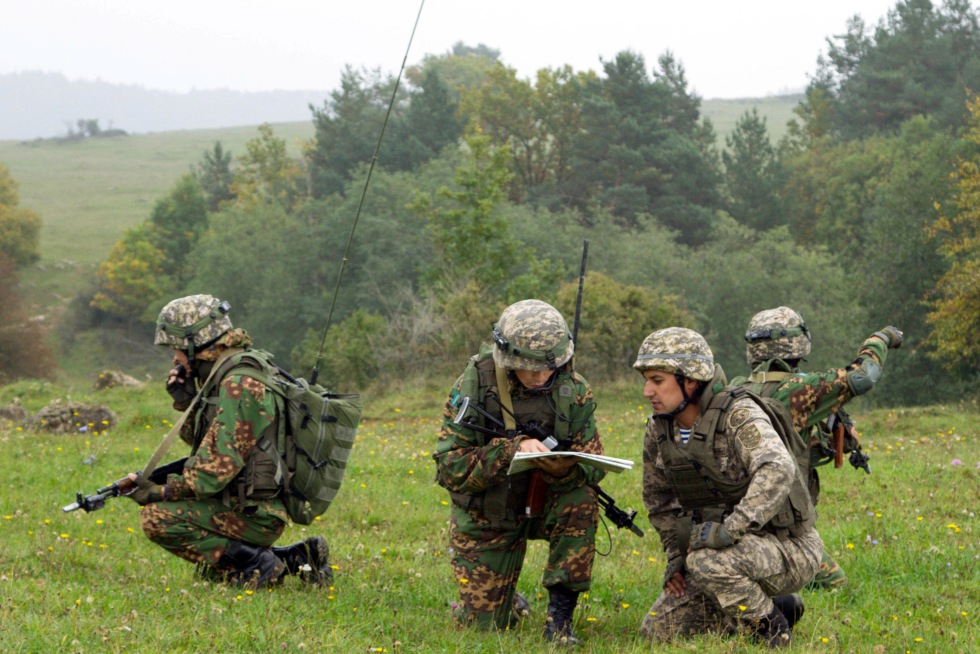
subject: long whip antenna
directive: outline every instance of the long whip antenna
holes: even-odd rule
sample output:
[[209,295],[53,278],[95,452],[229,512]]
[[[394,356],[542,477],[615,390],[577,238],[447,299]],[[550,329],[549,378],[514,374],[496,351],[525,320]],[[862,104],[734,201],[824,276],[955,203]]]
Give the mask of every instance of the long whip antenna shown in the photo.
[[320,362],[328,330],[330,326],[342,279],[346,266],[355,231],[359,220],[373,171],[376,164],[388,121],[394,105],[402,76],[424,5],[424,0],[421,0],[418,12],[394,87],[374,153],[372,157],[347,243],[343,255],[333,296],[310,378],[310,384],[315,384],[318,376]]
[[580,271],[573,326],[572,336],[572,340],[576,350],[578,350],[578,333],[580,322],[580,317],[583,298],[583,294],[589,241],[584,239]]

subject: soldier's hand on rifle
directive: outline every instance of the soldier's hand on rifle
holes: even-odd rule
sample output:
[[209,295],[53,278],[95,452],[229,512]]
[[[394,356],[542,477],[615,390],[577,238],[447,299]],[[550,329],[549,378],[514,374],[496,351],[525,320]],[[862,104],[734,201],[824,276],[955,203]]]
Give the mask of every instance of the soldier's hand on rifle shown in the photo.
[[152,482],[135,473],[131,473],[128,478],[135,482],[136,487],[133,491],[125,496],[132,499],[141,506],[152,503],[161,501],[165,499],[166,487],[162,485]]
[[886,342],[887,346],[892,349],[897,349],[902,345],[904,333],[894,326],[890,325],[873,334]]

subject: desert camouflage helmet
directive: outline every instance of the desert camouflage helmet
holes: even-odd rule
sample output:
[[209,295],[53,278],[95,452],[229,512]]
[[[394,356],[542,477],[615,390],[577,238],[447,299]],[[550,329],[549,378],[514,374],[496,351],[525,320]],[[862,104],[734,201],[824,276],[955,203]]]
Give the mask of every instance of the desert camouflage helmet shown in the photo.
[[536,371],[553,370],[563,365],[572,358],[574,347],[564,319],[558,310],[546,302],[530,298],[513,304],[504,310],[493,329],[492,336],[494,343],[493,356],[496,366],[507,369]]
[[213,296],[201,294],[176,299],[170,302],[163,308],[158,316],[154,344],[168,346],[189,351],[192,357],[195,349],[199,349],[216,339],[223,334],[232,329],[232,324],[227,315],[231,308],[228,302],[219,300]]
[[648,370],[659,370],[680,375],[686,378],[707,382],[712,380],[715,374],[713,353],[704,338],[698,333],[689,329],[677,327],[671,327],[654,332],[646,337],[641,345],[633,368],[641,372]]
[[792,309],[784,306],[759,312],[751,319],[744,337],[746,342],[746,358],[750,366],[754,367],[761,363],[773,359],[791,360],[801,359],[811,352],[811,335],[801,315]]

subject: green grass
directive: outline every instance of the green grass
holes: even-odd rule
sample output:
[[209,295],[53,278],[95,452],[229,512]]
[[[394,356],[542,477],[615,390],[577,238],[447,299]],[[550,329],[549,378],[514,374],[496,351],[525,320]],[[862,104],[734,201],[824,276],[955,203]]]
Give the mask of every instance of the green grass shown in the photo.
[[[0,427],[0,456],[6,462],[0,508],[0,652],[240,651],[437,652],[547,651],[539,636],[547,602],[539,585],[546,554],[545,543],[532,543],[518,589],[531,598],[532,617],[510,633],[479,633],[452,629],[447,602],[456,597],[447,551],[447,494],[433,483],[432,451],[436,438],[442,393],[393,387],[384,397],[366,396],[365,417],[341,492],[328,514],[308,528],[290,527],[281,543],[323,533],[329,540],[336,571],[332,589],[307,588],[292,578],[281,588],[251,594],[229,586],[206,584],[194,576],[193,567],[149,543],[139,531],[137,505],[121,497],[94,514],[61,512],[77,490],[89,492],[143,465],[175,416],[161,388],[115,389],[97,394],[82,388],[65,389],[39,382],[22,382],[0,389],[0,407],[17,395],[32,413],[57,397],[104,403],[116,412],[117,424],[101,434],[53,435]],[[874,474],[845,469],[824,471],[819,523],[826,545],[848,573],[850,584],[838,592],[803,592],[807,609],[790,652],[972,652],[980,649],[980,547],[976,514],[980,492],[978,415],[966,410],[935,407],[911,410],[854,411]],[[638,625],[659,591],[664,563],[658,538],[642,516],[643,540],[621,530],[608,537],[600,526],[599,548],[611,554],[596,559],[593,589],[575,614],[586,652],[650,652],[651,646],[636,637]],[[609,454],[639,461],[644,414],[636,387],[598,389],[598,423]],[[703,637],[656,649],[665,652],[722,652],[761,651],[747,641]],[[607,478],[602,486],[624,507],[640,507],[640,469]],[[171,457],[185,453],[177,444]]]

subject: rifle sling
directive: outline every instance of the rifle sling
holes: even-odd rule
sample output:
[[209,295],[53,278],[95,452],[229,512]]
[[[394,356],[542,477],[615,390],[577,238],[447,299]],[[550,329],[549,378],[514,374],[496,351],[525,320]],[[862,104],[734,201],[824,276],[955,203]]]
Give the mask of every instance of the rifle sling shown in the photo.
[[202,398],[202,391],[217,371],[222,361],[232,355],[242,351],[242,348],[229,348],[218,357],[207,379],[193,399],[188,407],[165,436],[142,470],[139,474],[140,478],[148,479],[150,475],[159,463],[163,456],[173,443],[183,426]]

